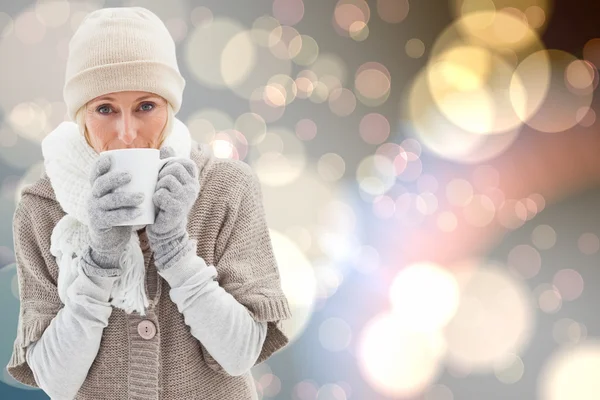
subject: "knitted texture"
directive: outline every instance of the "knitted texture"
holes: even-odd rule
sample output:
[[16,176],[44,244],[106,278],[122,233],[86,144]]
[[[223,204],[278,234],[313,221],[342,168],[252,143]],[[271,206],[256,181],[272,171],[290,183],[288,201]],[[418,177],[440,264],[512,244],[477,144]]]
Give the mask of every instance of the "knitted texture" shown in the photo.
[[70,40],[63,93],[69,117],[74,121],[77,110],[88,101],[98,96],[118,91],[145,91],[158,94],[171,103],[175,115],[181,106],[185,80],[180,73],[176,57],[176,46],[167,28],[157,15],[142,7],[116,7],[98,9],[88,14],[83,20]]
[[[77,396],[77,400],[94,399],[200,399],[241,400],[258,399],[251,372],[236,376],[227,375],[199,341],[192,336],[183,316],[168,295],[170,286],[156,271],[153,254],[143,230],[140,234],[140,243],[147,269],[145,288],[151,303],[146,316],[114,308],[103,334],[99,351]],[[283,330],[281,321],[292,316],[281,286],[279,271],[273,252],[263,207],[259,180],[250,166],[241,161],[215,158],[208,145],[194,143],[191,156],[199,168],[200,193],[188,217],[187,232],[197,244],[197,255],[217,268],[219,284],[247,309],[254,319],[268,323],[267,336],[256,364],[261,363],[289,343],[289,338]],[[14,216],[13,232],[21,303],[17,335],[7,370],[16,380],[33,387],[38,387],[25,358],[26,346],[38,340],[62,306],[57,289],[58,266],[50,251],[50,236],[55,225],[65,214],[56,200],[48,176],[24,188]],[[145,319],[151,320],[158,329],[152,339],[143,339],[138,332],[138,323]]]

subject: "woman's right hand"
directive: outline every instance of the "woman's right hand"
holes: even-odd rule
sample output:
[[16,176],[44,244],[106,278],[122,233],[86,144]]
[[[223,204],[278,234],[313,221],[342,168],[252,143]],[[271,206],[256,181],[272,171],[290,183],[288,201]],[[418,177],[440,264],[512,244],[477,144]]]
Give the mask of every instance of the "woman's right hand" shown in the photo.
[[115,226],[117,223],[134,219],[141,214],[142,210],[138,207],[144,200],[144,193],[114,192],[117,188],[131,182],[131,176],[128,172],[111,170],[112,162],[112,155],[101,153],[96,161],[90,174],[91,192],[87,202],[87,208],[89,219],[90,255],[95,264],[102,268],[119,268],[119,259],[131,237],[132,226]]

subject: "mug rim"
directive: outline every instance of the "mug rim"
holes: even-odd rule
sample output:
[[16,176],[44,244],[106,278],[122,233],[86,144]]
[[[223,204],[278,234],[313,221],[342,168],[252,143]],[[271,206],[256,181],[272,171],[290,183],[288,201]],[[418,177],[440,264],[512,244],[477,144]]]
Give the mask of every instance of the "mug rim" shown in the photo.
[[106,150],[101,153],[105,153],[113,152],[126,151],[133,151],[131,150],[138,151],[156,151],[160,152],[160,150],[159,149],[151,148],[126,148],[124,149],[116,149]]

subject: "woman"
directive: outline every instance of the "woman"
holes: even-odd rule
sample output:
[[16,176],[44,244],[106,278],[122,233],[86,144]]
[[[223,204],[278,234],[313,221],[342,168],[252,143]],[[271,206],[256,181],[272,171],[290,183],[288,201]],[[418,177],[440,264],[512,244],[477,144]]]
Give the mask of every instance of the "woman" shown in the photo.
[[[280,321],[292,317],[283,291],[264,215],[260,185],[254,171],[244,162],[213,157],[208,146],[192,141],[187,127],[173,116],[180,110],[184,81],[178,70],[173,40],[158,17],[142,7],[100,9],[87,15],[70,42],[64,96],[71,121],[61,123],[42,143],[46,173],[35,183],[25,188],[15,211],[13,229],[21,304],[17,337],[7,371],[23,384],[41,388],[53,399],[256,399],[257,395],[250,369],[289,343]],[[176,156],[160,170],[153,201],[157,208],[156,223],[146,226],[115,226],[116,222],[136,217],[143,195],[113,191],[128,182],[131,176],[114,168],[105,150],[141,147],[159,148],[162,157]]]

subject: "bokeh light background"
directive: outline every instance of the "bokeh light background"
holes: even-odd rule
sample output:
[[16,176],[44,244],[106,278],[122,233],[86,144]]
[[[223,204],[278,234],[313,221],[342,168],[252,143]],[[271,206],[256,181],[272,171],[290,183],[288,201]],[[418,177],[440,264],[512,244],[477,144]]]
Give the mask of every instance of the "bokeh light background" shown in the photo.
[[16,333],[19,305],[12,235],[12,216],[23,186],[35,182],[43,171],[40,140],[67,116],[62,96],[68,41],[85,15],[98,8],[136,5],[149,8],[163,19],[177,44],[180,69],[187,82],[179,118],[188,125],[195,141],[209,143],[217,157],[240,159],[250,164],[260,177],[273,244],[294,316],[285,326],[292,338],[290,345],[253,370],[260,399],[326,400],[371,399],[460,400],[493,399],[594,400],[600,394],[600,322],[597,311],[600,300],[600,160],[596,93],[600,63],[600,7],[594,1],[508,0],[277,0],[1,1],[0,13],[0,353],[0,399],[46,399],[44,392],[16,383],[5,371]]

